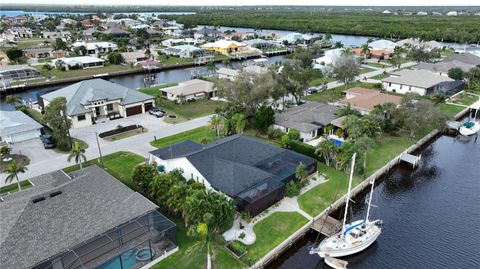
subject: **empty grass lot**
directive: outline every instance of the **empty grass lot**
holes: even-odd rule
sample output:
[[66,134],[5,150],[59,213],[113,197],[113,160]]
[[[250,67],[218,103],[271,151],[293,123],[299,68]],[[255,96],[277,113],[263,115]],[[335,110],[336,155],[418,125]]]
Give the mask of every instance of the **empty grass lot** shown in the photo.
[[157,97],[160,93],[159,89],[175,86],[179,84],[177,83],[167,83],[169,84],[165,84],[151,87],[144,88],[137,90],[143,93]]
[[212,128],[208,127],[200,127],[174,135],[159,139],[151,142],[151,145],[158,148],[167,146],[189,139],[195,141],[199,143],[205,139],[209,142],[215,140],[216,136],[215,132]]
[[[341,99],[345,96],[343,92],[345,89],[345,85],[344,87],[343,85],[338,87],[322,91],[306,96],[304,99],[308,101],[329,102],[337,101]],[[360,87],[372,89],[375,88],[376,84],[371,83],[357,82],[352,82],[347,85],[347,89],[355,87]]]
[[214,114],[216,108],[222,106],[223,102],[219,101],[215,101],[208,99],[203,99],[192,102],[182,103],[184,104],[178,104],[163,98],[156,98],[156,106],[164,109],[167,111],[167,115],[170,114],[174,114],[178,117],[183,118],[187,120],[204,116]]

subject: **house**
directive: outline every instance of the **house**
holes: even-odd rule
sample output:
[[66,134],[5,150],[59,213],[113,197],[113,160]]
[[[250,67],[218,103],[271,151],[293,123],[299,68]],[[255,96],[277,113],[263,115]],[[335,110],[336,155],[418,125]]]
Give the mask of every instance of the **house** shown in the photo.
[[135,64],[139,62],[148,60],[149,58],[145,53],[144,51],[134,51],[132,52],[125,52],[121,53],[121,54],[123,58],[126,63],[131,63]]
[[476,66],[472,64],[469,64],[465,63],[455,60],[451,61],[434,63],[426,63],[424,62],[420,63],[416,66],[415,67],[416,69],[425,70],[435,73],[435,74],[448,77],[448,71],[453,68],[459,68],[463,71],[466,72],[470,70],[472,68]]
[[462,53],[460,54],[455,54],[447,57],[443,59],[443,62],[448,62],[457,61],[466,64],[474,65],[475,66],[480,67],[480,57],[471,53]]
[[83,19],[85,20],[81,20],[80,22],[83,26],[84,27],[88,29],[93,28],[97,27],[96,26],[94,22],[92,21],[94,20],[87,19]]
[[78,69],[95,68],[99,68],[104,66],[104,64],[105,60],[90,56],[79,56],[77,57],[59,58],[52,61],[52,65],[55,66],[59,66],[64,67],[66,71],[71,70]]
[[393,52],[395,47],[396,47],[396,43],[393,42],[388,40],[377,40],[369,43],[368,44],[372,51],[373,50],[387,50],[391,53]]
[[333,49],[325,51],[324,55],[313,60],[313,68],[318,69],[323,69],[328,66],[333,66],[340,58],[341,60],[343,49],[341,48],[336,48],[338,49]]
[[51,101],[57,97],[64,96],[67,102],[67,115],[72,121],[72,127],[77,128],[91,125],[101,118],[107,118],[111,119],[119,117],[126,117],[147,112],[155,106],[154,97],[122,86],[102,79],[91,79],[82,81],[49,93],[42,95],[40,103],[43,108],[47,107]]
[[[367,57],[377,59],[388,59],[392,53],[391,51],[382,49],[380,50],[369,50],[367,54]],[[357,56],[364,57],[364,56],[362,53],[362,49],[360,48],[353,48],[352,50],[355,55]]]
[[426,70],[410,70],[406,69],[392,73],[390,77],[382,79],[382,85],[385,90],[402,94],[410,92],[416,93],[420,95],[429,95],[440,94],[451,95],[462,89],[463,85],[463,81],[456,81],[447,77],[438,75]]
[[0,68],[0,82],[5,83],[7,83],[11,81],[19,80],[23,80],[34,79],[42,77],[39,71],[36,69],[27,65],[8,65],[6,66],[2,66],[2,68]]
[[195,39],[191,38],[181,38],[177,39],[167,39],[162,41],[161,43],[163,46],[167,46],[169,47],[184,44],[188,44],[193,45],[197,44],[197,41]]
[[159,170],[170,171],[176,168],[182,168],[184,177],[204,184],[206,188],[220,192],[235,200],[238,212],[248,212],[251,216],[255,216],[275,204],[283,198],[285,185],[290,181],[295,179],[295,170],[300,163],[306,164],[309,174],[314,173],[316,169],[316,160],[298,153],[268,144],[255,138],[243,135],[233,135],[207,145],[203,145],[190,140],[185,141],[155,150],[150,152],[149,162],[156,164]]
[[163,54],[177,56],[181,58],[192,58],[196,56],[198,54],[202,54],[205,50],[202,49],[198,47],[191,45],[177,45],[179,46],[174,46],[166,48],[160,50]]
[[119,50],[118,49],[118,47],[115,43],[103,41],[93,42],[76,41],[78,42],[76,42],[72,44],[72,48],[77,48],[83,46],[87,49],[87,54],[90,55],[96,55],[110,52]]
[[240,70],[237,70],[224,67],[219,68],[216,72],[218,78],[223,79],[235,80],[240,72],[244,72],[250,74],[264,74],[268,72],[268,68],[263,66],[255,65],[251,65],[244,67]]
[[302,43],[308,43],[312,38],[313,40],[313,36],[305,34],[297,33],[290,33],[286,35],[280,38],[279,37],[279,41],[283,43],[294,44],[299,42]]
[[212,43],[207,43],[201,46],[202,48],[219,53],[224,55],[249,54],[260,54],[261,52],[257,49],[255,49],[243,43],[242,43],[235,41],[220,40]]
[[404,39],[397,42],[396,43],[397,46],[402,47],[408,46],[414,48],[422,48],[427,50],[430,51],[434,49],[442,49],[443,45],[442,44],[438,42],[433,40],[429,41],[423,41],[418,38],[407,38],[409,39]]
[[1,125],[0,132],[0,140],[10,144],[40,137],[40,131],[43,126],[39,123],[34,120],[21,111],[10,111],[0,110],[0,121]]
[[27,38],[31,38],[33,35],[32,29],[31,29],[27,27],[13,27],[8,29],[7,29],[2,33],[2,37],[9,41],[14,41],[18,39]]
[[458,16],[458,12],[456,11],[449,11],[451,12],[447,12],[446,15],[447,16]]
[[213,41],[217,40],[220,35],[222,35],[222,32],[215,29],[204,27],[194,32],[194,38],[197,39],[202,39],[208,41]]
[[78,39],[85,41],[94,40],[95,38],[94,33],[98,31],[94,28],[89,28],[85,30],[82,33],[81,37]]
[[27,58],[49,58],[47,57],[56,58],[62,58],[67,56],[67,52],[63,50],[55,50],[51,47],[36,47],[32,48],[28,48],[23,50],[24,54]]
[[71,32],[67,31],[57,31],[53,32],[49,31],[43,31],[42,35],[43,35],[44,38],[49,39],[54,39],[59,38],[65,40],[66,40],[70,39],[71,35]]
[[378,90],[355,87],[343,91],[346,93],[346,98],[337,102],[336,105],[345,106],[349,105],[353,108],[357,110],[363,115],[369,114],[372,109],[377,105],[381,105],[387,103],[392,103],[396,105],[400,105],[402,97],[398,96],[389,94],[382,93]]
[[119,27],[111,27],[104,31],[104,33],[112,37],[128,37],[130,36],[130,32],[124,30]]
[[160,89],[162,96],[166,97],[169,100],[180,103],[191,100],[195,100],[208,98],[212,98],[216,96],[216,90],[215,86],[213,82],[197,79],[187,81],[179,82],[177,86],[168,87]]
[[300,134],[301,141],[309,141],[324,133],[324,127],[330,124],[334,120],[338,118],[336,114],[338,107],[323,103],[315,102],[306,102],[305,104],[287,109],[281,113],[275,113],[275,122],[273,126],[274,129],[279,129],[287,134],[290,129],[296,129]]
[[[157,211],[158,206],[123,184],[99,167],[94,165],[68,174],[60,170],[29,179],[33,186],[18,192],[1,197],[0,208],[2,223],[0,230],[0,263],[3,269],[32,268],[40,269],[93,268],[119,268],[136,265],[138,268],[162,256],[165,257],[178,250],[176,238],[176,225]],[[154,254],[151,259],[141,262],[137,252],[142,249],[146,252]],[[125,252],[130,254],[133,259],[127,260]]]

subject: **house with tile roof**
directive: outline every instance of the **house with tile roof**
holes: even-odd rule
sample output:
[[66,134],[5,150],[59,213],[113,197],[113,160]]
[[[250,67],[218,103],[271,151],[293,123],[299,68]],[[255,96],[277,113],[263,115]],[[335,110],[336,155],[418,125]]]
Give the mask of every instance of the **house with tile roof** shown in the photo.
[[212,98],[216,96],[216,90],[215,86],[213,82],[199,79],[195,79],[187,81],[179,82],[178,85],[164,88],[160,89],[161,95],[169,100],[180,103],[190,100],[195,100],[208,98]]
[[[178,250],[176,238],[176,225],[157,211],[158,207],[140,194],[131,190],[104,170],[94,165],[68,174],[60,170],[29,179],[33,186],[18,192],[0,197],[0,213],[1,217],[0,234],[0,262],[2,269],[32,268],[39,269],[94,268],[129,268],[135,265],[139,268],[149,262]],[[148,259],[135,259],[141,249],[145,252],[152,254]]]
[[154,97],[126,87],[101,79],[92,79],[79,82],[52,92],[42,95],[40,99],[40,103],[44,108],[48,106],[51,101],[57,97],[65,97],[67,101],[67,115],[72,121],[72,128],[76,128],[89,126],[101,119],[112,119],[120,117],[126,117],[147,112],[155,105]]
[[336,105],[345,106],[349,105],[353,108],[357,110],[363,115],[369,114],[372,109],[377,105],[382,105],[386,103],[392,103],[396,105],[400,105],[402,97],[395,95],[382,93],[378,90],[362,88],[358,87],[354,87],[344,91],[347,97],[337,102]]
[[185,178],[202,183],[209,189],[220,192],[235,200],[238,212],[248,211],[251,216],[255,216],[282,199],[284,195],[284,187],[290,181],[295,179],[295,170],[300,163],[306,164],[309,174],[316,172],[316,160],[292,151],[271,145],[255,138],[243,135],[233,135],[207,145],[203,145],[190,140],[185,141],[155,150],[150,152],[149,162],[156,164],[158,170],[167,172],[180,167]]

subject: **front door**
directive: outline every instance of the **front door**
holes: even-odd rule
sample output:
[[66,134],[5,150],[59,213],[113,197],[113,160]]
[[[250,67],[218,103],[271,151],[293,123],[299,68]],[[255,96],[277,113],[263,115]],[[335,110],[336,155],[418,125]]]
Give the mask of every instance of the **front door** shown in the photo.
[[100,107],[95,107],[95,113],[96,117],[99,117],[100,115]]

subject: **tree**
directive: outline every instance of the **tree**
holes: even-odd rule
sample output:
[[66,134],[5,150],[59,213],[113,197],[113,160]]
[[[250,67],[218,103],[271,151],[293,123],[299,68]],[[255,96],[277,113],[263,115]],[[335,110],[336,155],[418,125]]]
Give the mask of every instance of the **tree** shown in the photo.
[[344,46],[342,42],[340,41],[336,41],[334,44],[333,48],[343,48]]
[[448,77],[455,80],[463,80],[464,78],[464,73],[462,69],[458,67],[456,67],[448,70]]
[[117,65],[122,63],[123,61],[123,56],[118,52],[110,52],[109,54],[108,52],[107,58],[110,64],[114,64]]
[[42,70],[46,73],[48,77],[50,77],[50,73],[52,69],[53,71],[53,67],[52,66],[48,64],[44,64],[42,67]]
[[300,139],[300,134],[298,130],[291,128],[289,129],[287,134],[290,140],[295,141]]
[[280,143],[283,149],[284,148],[289,148],[291,141],[290,137],[286,134],[284,135],[282,135],[280,139]]
[[306,165],[301,162],[300,163],[296,168],[295,172],[295,176],[299,181],[300,184],[303,185],[308,177],[309,176]]
[[71,149],[70,143],[69,130],[71,127],[71,120],[67,116],[66,112],[67,108],[67,103],[66,98],[62,96],[63,97],[58,97],[52,100],[45,109],[44,119],[47,125],[51,128],[53,132],[53,136],[56,141],[57,147],[63,150]]
[[11,62],[18,62],[19,60],[23,55],[23,50],[15,47],[7,50],[6,53],[7,57],[9,58]]
[[259,110],[255,116],[255,119],[254,124],[255,128],[262,132],[266,132],[271,125],[274,124],[275,120],[275,113],[272,107],[270,106],[262,105],[259,109]]
[[301,190],[300,184],[298,184],[295,180],[291,180],[286,184],[285,191],[285,196],[290,197],[294,197],[299,195]]
[[62,50],[66,50],[68,48],[66,42],[60,38],[56,38],[54,43],[53,45],[53,49],[56,51]]
[[135,167],[132,174],[132,182],[136,190],[141,193],[145,195],[148,195],[150,180],[151,182],[154,177],[159,174],[158,173],[154,164],[143,164]]
[[[212,232],[211,232],[207,223],[200,223],[196,226],[188,230],[189,235],[198,239],[186,252],[187,255],[191,255],[191,254],[199,251],[206,250],[207,256],[207,264],[206,268],[211,269],[212,267],[211,260],[215,253],[215,249],[212,249],[212,244],[214,240],[214,236]],[[207,215],[203,218],[211,218],[211,216]]]
[[1,147],[0,148],[0,155],[4,158],[10,155],[12,149],[8,146],[3,146]]
[[10,105],[14,107],[16,107],[17,104],[22,102],[22,98],[20,96],[12,95],[8,95],[7,97],[6,95],[6,99],[5,102]]
[[323,39],[328,41],[332,40],[332,35],[330,33],[326,33],[323,37]]
[[80,170],[82,170],[83,169],[82,164],[82,159],[84,163],[85,161],[86,163],[86,156],[84,155],[85,151],[85,149],[81,147],[79,143],[76,141],[75,141],[69,155],[67,159],[68,162],[70,162],[72,158],[75,160],[75,163],[80,165]]
[[315,154],[323,158],[324,161],[327,166],[330,166],[331,156],[335,149],[335,146],[333,142],[329,140],[325,139],[324,138],[317,146],[315,152]]
[[150,50],[148,47],[145,51],[145,56],[149,58],[147,59],[150,59],[152,55]]
[[12,161],[5,169],[5,171],[8,175],[5,180],[6,185],[7,184],[12,182],[14,178],[15,179],[16,179],[19,192],[21,189],[21,187],[20,182],[18,176],[19,173],[24,173],[28,170],[27,167],[20,165],[17,164],[16,161]]
[[362,150],[364,154],[363,161],[363,167],[364,173],[366,170],[367,160],[367,156],[368,150],[375,146],[375,141],[371,138],[367,136],[363,136],[354,141],[358,148]]
[[360,48],[361,48],[360,54],[364,56],[364,60],[366,61],[369,55],[372,48],[370,47],[368,43],[364,43],[366,44],[362,44]]
[[352,115],[356,116],[360,116],[362,114],[357,110],[352,108],[349,102],[347,106],[344,106],[338,109],[336,114],[340,117],[345,116]]
[[301,97],[305,94],[305,90],[308,85],[308,81],[311,79],[312,73],[307,71],[302,65],[301,61],[297,60],[287,60],[279,70],[281,71],[275,76],[277,81],[277,86],[281,86],[284,91],[284,95],[289,94],[293,96],[297,104],[301,104]]
[[336,78],[343,82],[345,85],[345,89],[347,89],[347,87],[348,83],[353,81],[354,80],[356,76],[360,74],[360,69],[358,64],[354,58],[350,56],[344,56],[339,59],[334,65],[333,71],[334,71]]
[[244,115],[240,113],[237,113],[233,115],[231,120],[234,123],[235,131],[237,134],[241,134],[245,128],[246,126],[246,119]]
[[220,139],[220,131],[222,127],[224,119],[221,116],[217,115],[213,115],[210,120],[210,126],[215,129],[217,135],[217,139]]

